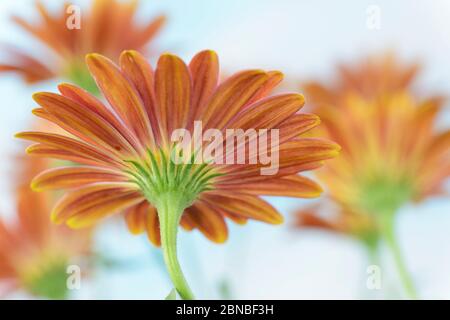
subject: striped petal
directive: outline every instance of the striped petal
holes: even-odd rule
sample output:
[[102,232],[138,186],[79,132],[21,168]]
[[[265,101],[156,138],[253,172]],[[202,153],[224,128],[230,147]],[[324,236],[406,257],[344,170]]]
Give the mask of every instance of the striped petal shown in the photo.
[[197,228],[210,240],[217,243],[222,243],[226,241],[228,236],[228,229],[224,219],[222,215],[216,211],[213,207],[207,204],[200,201],[197,201],[194,205],[185,210],[184,217],[189,220],[192,225]]
[[255,195],[282,196],[304,198],[314,198],[319,196],[323,189],[315,182],[309,178],[297,175],[292,175],[279,178],[269,179],[260,182],[252,183],[228,184],[218,186],[217,191],[211,193],[220,193],[224,192],[241,193]]
[[280,132],[279,140],[281,144],[292,139],[293,138],[297,138],[304,133],[314,128],[320,124],[320,118],[313,114],[295,114],[280,124],[279,128]]
[[110,104],[125,123],[133,130],[144,146],[148,144],[151,136],[151,128],[147,114],[143,103],[136,90],[114,64],[109,59],[97,54],[89,54],[86,58],[87,65],[97,84]]
[[195,120],[202,120],[204,123],[204,127],[222,129],[229,120],[237,114],[257,93],[268,79],[268,75],[264,71],[258,70],[251,70],[238,73],[228,79],[217,88],[201,118]]
[[159,124],[156,115],[154,85],[154,77],[152,68],[150,65],[142,55],[136,51],[130,50],[122,53],[120,57],[120,66],[122,71],[129,80],[133,83],[143,102],[147,114],[149,118],[152,131],[152,136],[151,140],[154,141],[156,136],[160,140]]
[[57,156],[59,155],[77,158],[77,162],[89,164],[97,164],[110,166],[113,164],[120,167],[123,164],[116,159],[87,144],[77,140],[57,134],[37,132],[23,132],[15,135],[15,137],[22,139],[38,142],[43,144],[33,145],[27,148],[27,153],[34,154],[42,156],[46,156],[47,151],[49,156],[51,155]]
[[100,182],[125,182],[129,179],[119,171],[97,167],[87,167],[77,166],[75,167],[62,167],[49,169],[41,173],[32,180],[31,186],[35,191],[74,188],[93,183]]
[[278,71],[271,71],[267,72],[268,77],[267,79],[252,98],[248,101],[247,105],[249,105],[265,97],[282,81],[284,77],[283,73],[282,73]]
[[134,154],[134,149],[123,136],[104,119],[100,117],[95,113],[88,109],[83,108],[82,106],[63,96],[57,94],[41,92],[33,95],[34,100],[47,111],[52,114],[53,118],[57,119],[56,124],[72,134],[89,143],[93,143],[102,148],[107,147],[109,151],[116,152],[125,152],[129,154]]
[[284,94],[270,97],[253,104],[247,108],[241,113],[237,115],[235,120],[230,123],[226,128],[238,128],[246,130],[250,128],[257,129],[265,128],[270,129],[275,127],[279,124],[288,119],[304,105],[304,97],[299,94]]
[[188,68],[181,59],[174,55],[168,54],[163,54],[158,61],[155,78],[155,89],[160,121],[166,134],[170,135],[174,129],[183,128],[186,126],[190,106],[191,92],[191,82]]
[[56,223],[66,222],[70,227],[75,228],[87,227],[93,224],[98,220],[104,217],[136,204],[143,200],[143,196],[136,189],[135,185],[130,183],[97,183],[73,191],[65,194],[58,202],[52,211],[51,216],[52,220]]
[[266,202],[258,197],[250,195],[234,194],[226,194],[222,195],[212,194],[207,194],[202,197],[202,199],[212,206],[222,209],[236,215],[273,224],[279,224],[283,222],[283,217],[278,213],[276,209]]
[[279,150],[279,161],[277,174],[271,175],[261,175],[261,168],[269,166],[259,163],[254,165],[250,164],[242,165],[229,165],[221,170],[228,173],[217,180],[221,182],[226,181],[228,183],[243,183],[251,181],[254,182],[283,176],[292,175],[302,171],[314,169],[321,165],[323,160],[334,158],[339,153],[340,147],[336,144],[323,139],[309,138],[303,138],[289,141],[280,145]]
[[201,116],[217,86],[219,74],[219,62],[217,54],[213,51],[209,50],[205,50],[197,54],[190,62],[189,67],[192,77],[193,88],[192,89],[192,101],[190,113],[190,123],[197,119],[201,119]]
[[85,108],[86,108],[95,113],[99,116],[104,119],[116,129],[133,147],[137,149],[139,147],[139,143],[136,137],[129,130],[126,126],[118,120],[116,116],[112,113],[110,109],[105,106],[102,102],[92,95],[85,90],[74,85],[64,83],[59,85],[58,84],[58,89],[62,95],[74,101]]

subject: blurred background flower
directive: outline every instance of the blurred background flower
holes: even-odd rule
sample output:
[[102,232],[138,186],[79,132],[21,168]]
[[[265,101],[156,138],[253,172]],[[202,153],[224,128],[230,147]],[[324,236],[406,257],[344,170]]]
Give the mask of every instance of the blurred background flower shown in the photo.
[[[340,68],[340,75],[332,87],[316,83],[306,84],[306,93],[310,100],[313,111],[321,117],[325,136],[336,140],[343,148],[342,155],[316,174],[326,184],[329,196],[339,207],[338,219],[332,228],[333,222],[328,223],[309,210],[298,212],[299,224],[306,226],[326,226],[330,229],[341,230],[347,227],[347,233],[357,237],[365,243],[372,254],[377,248],[381,237],[391,249],[407,294],[411,297],[416,297],[415,289],[396,240],[396,213],[409,202],[421,201],[430,196],[444,194],[443,187],[450,173],[450,130],[436,130],[436,119],[441,113],[443,99],[439,97],[418,98],[410,86],[418,67],[414,65],[403,68],[396,63],[396,59],[391,54],[379,57],[371,58],[355,67],[344,66]],[[328,213],[334,209],[327,208]]]
[[[47,160],[39,159],[20,158],[15,161],[18,173],[17,177],[10,177],[11,182],[17,184],[16,191],[16,213],[11,221],[0,220],[0,287],[4,290],[3,295],[19,290],[39,298],[61,299],[69,297],[68,275],[72,272],[81,272],[76,276],[80,277],[89,275],[89,257],[93,257],[91,249],[92,236],[91,230],[87,229],[82,232],[76,232],[64,226],[56,226],[49,219],[49,213],[55,201],[52,198],[52,194],[39,194],[32,191],[29,186],[32,178],[42,170],[48,168]],[[76,270],[71,271],[70,265],[77,266]]]
[[20,74],[29,84],[55,77],[68,80],[94,93],[97,89],[86,68],[84,60],[86,54],[94,52],[103,54],[109,57],[118,57],[123,50],[130,49],[142,50],[143,53],[148,52],[148,45],[164,23],[165,17],[161,16],[146,20],[145,24],[140,25],[136,23],[135,18],[139,2],[135,0],[124,1],[112,0],[93,0],[88,8],[82,8],[68,2],[54,14],[40,1],[36,0],[34,9],[31,3],[29,10],[36,11],[40,20],[32,22],[25,18],[17,15],[13,15],[14,22],[33,37],[45,51],[44,55],[38,57],[31,44],[27,50],[17,49],[14,43],[4,46],[3,50],[9,53],[9,61],[0,65],[0,72],[14,72]]
[[[444,1],[426,2],[422,1],[350,0],[344,4],[327,0],[311,1],[231,0],[225,2],[201,0],[181,1],[152,0],[141,2],[136,15],[136,23],[145,23],[157,13],[165,13],[169,21],[152,43],[152,47],[173,52],[186,59],[203,49],[210,48],[221,53],[221,65],[228,75],[241,68],[258,68],[283,70],[292,90],[298,91],[298,80],[318,79],[322,83],[328,83],[337,62],[348,62],[391,49],[397,53],[399,66],[412,65],[411,61],[420,61],[423,66],[421,76],[413,86],[418,93],[426,92],[426,96],[450,92],[450,76],[448,68],[450,4]],[[218,287],[224,288],[235,298],[361,298],[361,292],[374,292],[366,287],[366,252],[355,242],[330,233],[290,232],[291,224],[288,220],[284,225],[276,227],[250,222],[245,229],[235,226],[230,227],[231,236],[227,243],[219,247],[210,243],[196,231],[192,234],[179,233],[185,249],[180,258],[186,273],[199,297],[218,298]],[[398,236],[421,298],[450,298],[450,279],[446,276],[450,266],[450,253],[444,244],[449,243],[450,203],[446,198],[429,198],[418,205],[403,207],[397,216]],[[125,225],[119,225],[114,221],[101,227],[95,241],[95,247],[115,257],[133,262],[126,269],[95,273],[96,277],[88,279],[73,296],[89,298],[161,298],[160,292],[170,292],[170,281],[161,274],[159,253],[148,246],[145,237],[129,237]],[[26,88],[17,77],[5,76],[0,78],[0,92],[4,106],[0,124],[1,153],[4,157],[21,151],[11,136],[24,128],[30,119],[30,109],[34,104],[30,95],[36,91],[55,91],[57,82],[51,79]],[[36,17],[34,1],[5,0],[0,2],[0,41],[41,54],[43,48],[30,42],[30,37],[10,22],[11,15],[17,15],[34,24]],[[14,192],[11,188],[8,173],[15,163],[4,161],[1,166],[0,193],[0,212],[8,218],[8,213],[14,212]],[[294,211],[311,202],[295,199],[266,199],[289,219]],[[389,287],[390,280],[398,281],[387,258],[383,268],[383,287]],[[443,129],[449,128],[449,112],[443,107],[443,113],[437,119],[437,127]],[[54,1],[41,1],[51,13],[61,12],[61,3]],[[88,0],[80,0],[81,8],[89,8],[92,2]],[[5,55],[0,61],[9,61]],[[154,54],[149,59],[155,63]],[[380,24],[375,23],[378,15]]]

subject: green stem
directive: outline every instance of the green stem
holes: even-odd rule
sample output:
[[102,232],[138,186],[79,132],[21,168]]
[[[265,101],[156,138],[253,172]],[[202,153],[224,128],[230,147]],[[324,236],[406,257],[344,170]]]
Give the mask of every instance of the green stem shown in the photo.
[[418,299],[413,280],[408,270],[401,251],[396,238],[394,228],[393,218],[393,214],[385,215],[385,218],[382,224],[382,229],[385,241],[392,254],[401,282],[406,293],[408,298],[413,299]]
[[163,252],[164,260],[169,273],[169,275],[177,291],[182,299],[189,300],[194,299],[194,296],[184,276],[179,263],[177,255],[177,233],[181,217],[184,210],[184,207],[180,205],[177,195],[169,192],[166,197],[162,196],[158,202],[157,209],[160,222],[161,245]]

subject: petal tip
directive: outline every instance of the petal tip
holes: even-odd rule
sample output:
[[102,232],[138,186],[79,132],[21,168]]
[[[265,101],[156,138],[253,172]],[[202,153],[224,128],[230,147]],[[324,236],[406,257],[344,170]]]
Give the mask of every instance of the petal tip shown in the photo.
[[37,182],[35,179],[33,179],[30,184],[30,186],[31,190],[35,192],[40,192],[44,190],[39,186],[38,180]]
[[14,134],[14,138],[23,139],[24,133],[25,132],[19,132]]
[[278,217],[273,217],[273,218],[270,223],[275,225],[279,225],[284,223],[284,219],[283,216],[279,215]]

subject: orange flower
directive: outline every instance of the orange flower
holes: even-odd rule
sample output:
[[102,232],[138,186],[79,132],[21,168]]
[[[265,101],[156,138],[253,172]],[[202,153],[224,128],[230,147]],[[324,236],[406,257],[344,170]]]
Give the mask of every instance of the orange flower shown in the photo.
[[63,226],[56,226],[51,223],[49,217],[53,201],[47,196],[33,192],[29,187],[29,183],[34,175],[48,167],[45,160],[29,159],[20,161],[21,174],[16,192],[17,200],[17,218],[14,224],[9,225],[0,220],[0,284],[8,288],[8,292],[15,289],[22,289],[35,296],[58,299],[64,298],[68,295],[67,280],[67,266],[72,263],[79,263],[90,254],[90,234],[89,229],[79,234]]
[[[405,204],[412,201],[420,201],[429,196],[441,194],[444,183],[450,174],[450,130],[438,131],[436,127],[436,120],[442,106],[442,98],[434,97],[424,100],[415,97],[410,88],[412,77],[416,70],[416,66],[400,68],[389,59],[381,60],[379,66],[369,64],[355,69],[345,68],[346,72],[339,77],[337,83],[344,84],[328,88],[318,84],[307,86],[307,92],[311,94],[313,102],[313,111],[319,115],[323,121],[322,132],[326,137],[339,143],[342,148],[341,156],[316,173],[319,178],[327,187],[329,198],[338,208],[337,220],[339,227],[332,223],[332,230],[342,230],[363,240],[372,239],[374,234],[384,237],[390,246],[394,246],[396,259],[399,260],[398,248],[393,244],[394,214]],[[309,226],[312,217],[319,218],[318,213],[304,212],[298,212],[301,225]],[[351,228],[348,223],[349,219],[353,220]],[[314,222],[321,225],[324,220]],[[371,245],[378,243],[371,241]]]
[[[297,94],[267,95],[282,79],[282,73],[251,70],[237,73],[218,85],[219,59],[213,51],[203,51],[196,55],[188,66],[176,56],[169,54],[161,55],[155,73],[140,53],[125,50],[120,57],[120,67],[101,55],[91,53],[87,58],[88,67],[112,109],[79,88],[66,84],[58,86],[61,94],[37,93],[34,98],[41,108],[34,110],[35,114],[57,124],[72,135],[67,136],[36,132],[19,133],[18,137],[38,142],[26,150],[30,154],[71,160],[86,165],[53,169],[40,174],[32,183],[34,189],[41,190],[60,188],[73,189],[62,198],[53,210],[52,217],[55,222],[64,222],[73,227],[84,227],[96,223],[99,219],[126,208],[126,219],[131,232],[138,233],[146,230],[151,241],[157,245],[162,244],[173,282],[179,284],[179,267],[176,258],[176,232],[179,222],[187,231],[196,228],[212,241],[223,242],[227,237],[226,218],[241,224],[250,219],[276,224],[281,223],[283,217],[259,195],[313,197],[320,195],[321,188],[308,178],[296,175],[301,171],[313,169],[322,165],[322,161],[336,155],[338,146],[322,139],[303,138],[299,135],[318,125],[319,119],[314,115],[296,113],[304,104],[303,96]],[[195,135],[196,121],[201,121],[205,130],[215,128],[220,133],[228,129],[279,129],[279,161],[276,175],[261,175],[262,163],[220,164],[203,161],[187,164],[175,164],[172,158],[177,146],[170,142],[175,129],[184,128]],[[249,148],[257,136],[235,146],[228,155],[243,149],[252,158]],[[189,289],[182,284],[176,289],[186,297],[191,297]],[[190,160],[197,160],[197,148]]]
[[146,51],[145,47],[153,38],[164,22],[164,17],[160,16],[140,27],[134,22],[138,1],[134,0],[125,1],[111,0],[94,0],[89,11],[81,10],[78,29],[71,26],[76,20],[77,11],[71,10],[70,4],[65,4],[63,10],[56,16],[51,15],[38,0],[36,6],[41,19],[39,23],[32,24],[19,17],[14,17],[14,21],[34,37],[46,47],[48,54],[43,57],[34,56],[11,47],[5,49],[11,53],[11,62],[0,65],[0,71],[12,71],[22,75],[27,82],[32,83],[55,77],[65,78],[89,90],[94,89],[95,85],[92,81],[85,67],[84,60],[85,55],[91,52],[98,52],[111,57],[117,57],[124,49],[133,49]]

